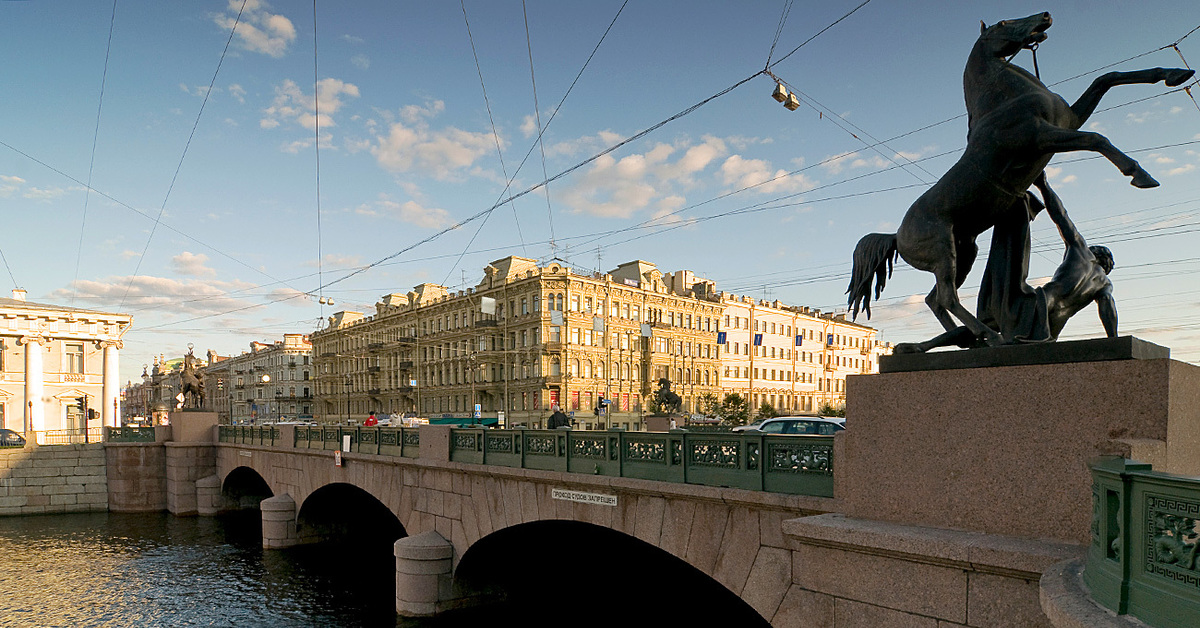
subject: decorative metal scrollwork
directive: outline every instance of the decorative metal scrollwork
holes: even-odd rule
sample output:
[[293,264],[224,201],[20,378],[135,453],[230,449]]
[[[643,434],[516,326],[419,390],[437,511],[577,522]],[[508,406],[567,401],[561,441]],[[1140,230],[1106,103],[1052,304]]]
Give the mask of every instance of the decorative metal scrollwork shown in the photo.
[[360,433],[360,442],[364,444],[375,444],[377,440],[378,436],[378,430],[365,430]]
[[598,459],[605,460],[606,454],[605,438],[584,438],[574,438],[571,445],[572,455],[576,457]]
[[648,441],[631,439],[626,441],[624,451],[624,459],[630,461],[657,462],[664,462],[666,453],[665,442],[661,441]]
[[419,434],[420,433],[414,430],[410,431],[407,430],[403,432],[403,444],[406,445],[416,446],[420,444]]
[[380,444],[394,446],[399,444],[399,432],[395,430],[385,430],[380,432]]
[[557,452],[556,441],[555,436],[542,436],[528,435],[526,439],[526,451],[528,455],[542,455],[555,456]]
[[832,444],[785,443],[773,443],[767,444],[769,470],[802,473],[814,473],[824,475],[833,475],[832,463],[833,449]]
[[1193,502],[1167,496],[1148,494],[1146,502],[1145,539],[1145,571],[1200,590],[1200,565],[1197,560],[1197,555],[1200,550],[1200,534],[1197,530],[1197,521],[1200,517],[1200,503]]
[[486,435],[486,448],[489,453],[509,454],[513,453],[513,436],[509,435],[497,436],[499,435]]
[[477,451],[478,443],[477,434],[472,433],[454,432],[453,448],[456,450]]
[[739,441],[730,441],[724,440],[714,441],[702,440],[690,442],[689,464],[697,465],[737,469],[740,465]]

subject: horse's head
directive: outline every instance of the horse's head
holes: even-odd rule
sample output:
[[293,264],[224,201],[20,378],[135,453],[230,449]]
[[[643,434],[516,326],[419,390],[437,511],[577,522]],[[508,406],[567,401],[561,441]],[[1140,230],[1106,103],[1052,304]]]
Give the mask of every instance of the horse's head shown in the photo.
[[1043,41],[1048,37],[1045,32],[1052,24],[1051,13],[1043,12],[1019,19],[1003,20],[989,27],[981,21],[981,33],[979,42],[987,45],[991,53],[997,57],[1007,57]]

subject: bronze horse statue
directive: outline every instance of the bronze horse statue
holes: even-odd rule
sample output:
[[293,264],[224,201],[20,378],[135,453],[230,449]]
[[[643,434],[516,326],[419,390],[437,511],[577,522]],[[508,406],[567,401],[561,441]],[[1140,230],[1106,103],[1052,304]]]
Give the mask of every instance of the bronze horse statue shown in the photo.
[[981,34],[970,53],[964,73],[964,93],[968,115],[967,147],[959,160],[909,208],[896,234],[867,234],[855,248],[848,303],[854,318],[864,308],[869,320],[871,293],[878,300],[897,255],[915,268],[933,273],[937,282],[925,301],[947,332],[958,327],[952,316],[961,321],[974,335],[991,346],[1003,342],[998,332],[983,324],[960,303],[957,292],[967,276],[979,251],[975,239],[1008,212],[1027,212],[1026,203],[1038,203],[1027,190],[1055,153],[1085,150],[1101,153],[1139,188],[1157,187],[1158,182],[1099,133],[1079,131],[1107,91],[1115,85],[1164,82],[1167,86],[1179,86],[1194,74],[1193,70],[1156,68],[1127,72],[1112,72],[1098,77],[1075,103],[1070,105],[1029,72],[1009,62],[1012,56],[1045,40],[1053,19],[1045,12],[1020,19],[1001,21],[989,27],[981,23]]
[[196,374],[196,365],[197,359],[190,353],[184,356],[184,363],[181,375],[181,392],[185,398],[184,406],[191,408],[199,408],[203,407],[204,401],[204,389],[203,382]]
[[682,401],[681,397],[677,394],[671,391],[671,386],[669,380],[665,378],[659,378],[659,388],[655,394],[655,399],[660,411],[664,414],[670,414],[677,413],[681,410]]

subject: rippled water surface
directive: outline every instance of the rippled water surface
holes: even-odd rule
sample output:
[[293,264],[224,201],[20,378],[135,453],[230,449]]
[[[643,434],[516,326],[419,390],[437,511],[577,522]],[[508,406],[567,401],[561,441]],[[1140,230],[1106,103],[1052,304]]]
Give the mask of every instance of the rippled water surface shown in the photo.
[[319,546],[263,551],[257,511],[220,518],[178,518],[164,514],[126,514],[104,513],[0,518],[0,626],[394,626],[394,563],[388,551],[354,552],[356,548]]

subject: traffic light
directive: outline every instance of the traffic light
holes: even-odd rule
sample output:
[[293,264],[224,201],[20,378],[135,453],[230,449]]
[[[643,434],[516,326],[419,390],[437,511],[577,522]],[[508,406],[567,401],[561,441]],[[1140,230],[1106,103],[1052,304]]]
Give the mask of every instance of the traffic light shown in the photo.
[[87,400],[86,396],[82,396],[75,399],[77,406],[81,412],[85,412],[87,407]]
[[217,388],[218,392],[223,391],[224,386],[223,382],[223,378],[218,378],[217,381]]

